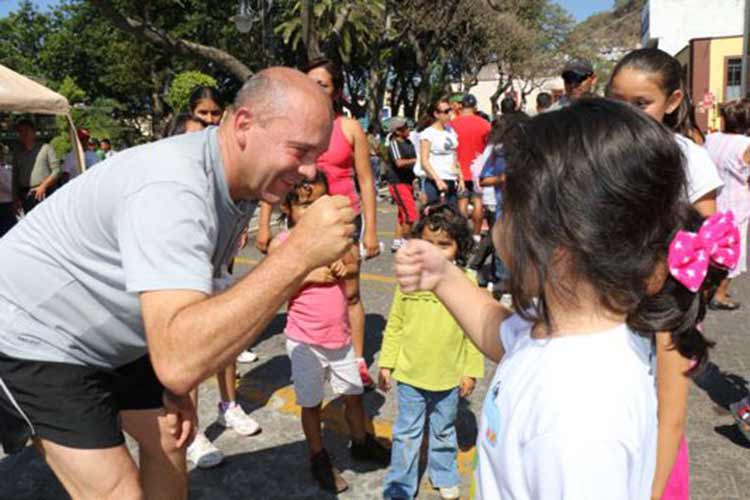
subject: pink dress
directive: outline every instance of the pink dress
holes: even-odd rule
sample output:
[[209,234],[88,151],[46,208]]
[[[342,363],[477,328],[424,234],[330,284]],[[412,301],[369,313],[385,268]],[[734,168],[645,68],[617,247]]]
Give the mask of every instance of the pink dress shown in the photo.
[[661,500],[689,500],[689,459],[687,443],[683,435],[676,459],[663,493]]
[[354,179],[355,172],[352,146],[347,139],[342,130],[342,117],[338,116],[334,121],[332,133],[328,149],[317,159],[317,168],[325,173],[329,186],[329,194],[346,196],[350,199],[352,208],[356,214],[361,213],[361,206]]
[[[332,349],[338,349],[351,344],[351,337],[348,316],[348,303],[346,297],[343,279],[327,285],[317,284],[304,287],[289,301],[287,312],[287,320],[285,331],[287,338],[297,342]],[[282,242],[288,238],[289,232],[282,232],[277,236]]]
[[748,227],[750,220],[750,185],[748,181],[750,174],[750,166],[744,163],[743,155],[750,147],[750,138],[739,134],[712,133],[706,137],[706,148],[711,158],[716,165],[725,187],[718,192],[717,207],[720,211],[732,210],[741,235],[740,256],[738,263],[734,270],[730,271],[729,277],[734,278],[747,270],[749,257],[748,246]]

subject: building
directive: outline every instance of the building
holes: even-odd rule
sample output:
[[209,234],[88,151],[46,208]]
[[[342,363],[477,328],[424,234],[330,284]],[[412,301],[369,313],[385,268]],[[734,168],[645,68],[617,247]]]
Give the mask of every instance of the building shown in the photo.
[[741,61],[743,36],[737,34],[733,36],[693,38],[675,56],[682,64],[689,92],[696,106],[696,122],[703,131],[718,130],[720,126],[718,105],[741,97]]
[[743,33],[743,25],[745,0],[646,0],[641,13],[641,33],[642,45],[646,47],[658,47],[673,56],[684,48],[691,39],[702,37],[719,38]]
[[[497,100],[498,105],[503,98],[512,95],[519,103],[525,96],[525,101],[521,103],[523,111],[533,115],[536,111],[536,96],[541,92],[549,92],[555,101],[564,93],[564,85],[561,77],[554,76],[547,78],[537,78],[532,81],[527,81],[517,78],[513,79],[510,85]],[[491,97],[496,92],[500,76],[496,64],[490,64],[483,67],[477,76],[477,84],[463,91],[470,93],[476,97],[478,104],[478,110],[492,116],[492,104]],[[459,90],[458,85],[453,85],[455,91]]]

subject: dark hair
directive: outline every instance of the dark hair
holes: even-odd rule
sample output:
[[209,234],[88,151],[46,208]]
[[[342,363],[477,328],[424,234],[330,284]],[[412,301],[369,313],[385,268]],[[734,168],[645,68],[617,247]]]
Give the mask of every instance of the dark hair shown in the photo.
[[301,68],[302,72],[307,73],[318,68],[324,68],[330,75],[334,90],[334,95],[333,106],[336,113],[341,112],[344,104],[343,98],[344,78],[344,73],[342,67],[333,61],[325,57],[319,57],[313,59]]
[[517,110],[516,105],[515,99],[511,97],[507,97],[501,100],[500,106],[501,114],[508,114],[513,112]]
[[[295,183],[294,187],[287,194],[284,199],[283,204],[288,210],[290,213],[292,205],[293,205],[299,202],[300,196],[300,190],[311,191],[314,185],[319,184],[324,186],[326,195],[329,191],[329,187],[327,178],[321,170],[317,170],[314,179],[304,179]],[[282,213],[280,220],[287,220],[289,227],[293,226],[293,223],[288,215]]]
[[191,115],[194,113],[200,101],[205,100],[212,100],[223,110],[223,105],[216,89],[208,86],[198,86],[191,94],[188,101],[188,110]]
[[671,113],[664,116],[664,124],[675,132],[690,137],[690,102],[684,81],[682,68],[678,60],[662,50],[654,48],[640,48],[632,51],[624,56],[613,69],[607,88],[609,92],[612,83],[621,69],[630,68],[657,76],[659,88],[668,97],[678,90],[682,91],[683,98],[679,106]]
[[34,122],[31,119],[27,118],[22,118],[15,123],[15,128],[17,129],[23,126],[27,126],[34,130],[36,130],[36,126]]
[[434,115],[437,111],[441,103],[445,103],[450,105],[450,98],[443,96],[431,102],[427,110],[427,112],[422,115],[417,124],[417,131],[420,132],[427,128],[437,121]]
[[104,138],[102,139],[101,139],[100,143],[105,143],[111,146],[111,142],[108,138]]
[[720,109],[720,113],[724,123],[724,132],[735,134],[750,135],[750,99],[745,98],[731,101],[722,105]]
[[505,136],[513,127],[530,119],[526,113],[522,111],[515,111],[507,114],[497,116],[493,121],[492,128],[487,141],[490,144],[497,145],[501,145]]
[[[599,98],[581,100],[564,109],[540,114],[513,128],[504,140],[507,163],[503,209],[510,260],[507,264],[510,270],[509,286],[515,308],[522,317],[552,326],[547,297],[550,290],[561,300],[576,303],[574,283],[578,279],[590,283],[602,307],[626,316],[629,325],[637,323],[642,333],[655,333],[650,316],[634,317],[649,290],[648,284],[658,265],[664,262],[672,233],[681,227],[686,184],[682,153],[671,133],[651,118],[626,104]],[[553,263],[562,261],[567,264],[564,276],[557,275]]]
[[[697,361],[688,373],[693,372],[707,361],[708,349],[716,344],[705,338],[697,326],[705,318],[707,302],[711,300],[719,285],[727,276],[727,270],[709,265],[708,272],[700,290],[695,294],[669,275],[660,291],[642,301],[633,317],[632,326],[638,330],[652,329],[656,331],[671,331],[671,344],[683,357]],[[699,230],[704,219],[692,206],[686,204],[685,229],[695,233]],[[648,324],[640,324],[644,318],[648,318]]]
[[412,229],[412,236],[416,238],[421,238],[425,227],[433,231],[444,231],[457,243],[456,264],[465,267],[474,243],[471,232],[465,220],[454,207],[445,203],[436,202],[426,205],[422,210],[422,215]]
[[198,117],[193,116],[192,114],[186,111],[182,111],[173,117],[166,126],[162,135],[164,137],[169,137],[186,133],[187,123],[190,121],[195,121],[201,123],[204,128],[209,126],[202,120]]
[[552,97],[550,93],[545,92],[541,92],[536,96],[536,101],[537,107],[542,109],[546,109],[550,107],[552,103]]

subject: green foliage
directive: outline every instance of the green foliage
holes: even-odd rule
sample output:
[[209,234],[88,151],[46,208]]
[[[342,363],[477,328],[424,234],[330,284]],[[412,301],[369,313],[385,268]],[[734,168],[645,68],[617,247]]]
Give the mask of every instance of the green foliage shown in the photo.
[[189,98],[193,91],[199,86],[217,87],[217,83],[216,79],[206,74],[196,71],[185,71],[175,76],[166,97],[166,101],[175,112],[183,109],[187,106]]

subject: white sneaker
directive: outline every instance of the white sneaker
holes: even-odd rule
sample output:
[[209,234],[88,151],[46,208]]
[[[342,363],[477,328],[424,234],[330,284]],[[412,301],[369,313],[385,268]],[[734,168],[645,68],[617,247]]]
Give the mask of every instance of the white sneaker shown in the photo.
[[219,405],[219,413],[217,421],[220,425],[232,429],[239,434],[245,436],[250,436],[258,433],[262,429],[256,421],[246,414],[242,408],[234,402],[226,411],[222,411]]
[[245,350],[237,357],[236,361],[239,363],[252,363],[258,360],[258,355],[254,351],[250,350]]
[[460,491],[459,486],[453,486],[451,487],[440,487],[439,489],[440,499],[460,499]]
[[198,432],[193,441],[187,448],[187,459],[200,468],[210,468],[218,465],[223,461],[224,457],[221,451],[217,448],[208,439],[203,432]]

